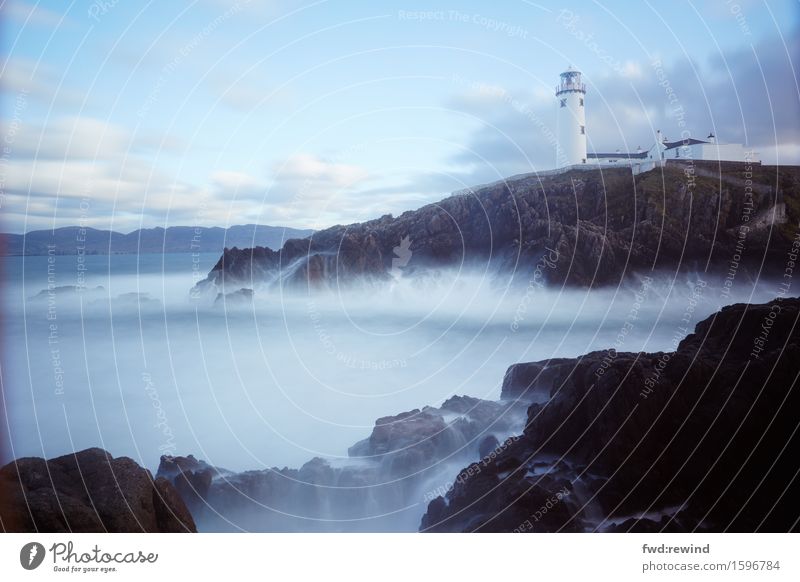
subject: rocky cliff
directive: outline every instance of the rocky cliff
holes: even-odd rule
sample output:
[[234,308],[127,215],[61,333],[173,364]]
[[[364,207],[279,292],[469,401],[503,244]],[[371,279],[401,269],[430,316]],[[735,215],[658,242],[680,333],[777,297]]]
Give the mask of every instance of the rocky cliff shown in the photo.
[[153,479],[151,473],[131,459],[123,457],[114,458],[104,450],[93,448],[49,460],[38,458],[21,458],[0,469],[0,523],[5,532],[131,532],[157,532],[172,533],[196,531],[194,520],[180,496],[169,480],[162,478]]
[[455,478],[453,490],[431,502],[421,524],[422,531],[797,531],[800,514],[798,472],[800,468],[800,387],[798,383],[800,352],[800,299],[784,299],[761,305],[731,305],[705,320],[671,353],[634,353],[596,352],[574,359],[560,359],[513,366],[505,376],[503,397],[532,401],[524,433],[500,446],[493,456],[463,468]]
[[632,177],[630,170],[575,171],[553,176],[524,175],[468,190],[395,218],[389,214],[373,221],[329,228],[306,239],[289,240],[279,251],[263,247],[248,249],[228,248],[200,287],[221,291],[227,284],[235,288],[282,284],[320,285],[350,281],[357,277],[380,280],[388,278],[404,237],[410,241],[402,266],[405,274],[430,267],[472,265],[505,273],[523,272],[526,278],[545,252],[554,259],[545,277],[552,283],[611,285],[635,271],[696,269],[724,271],[734,256],[743,269],[779,268],[800,221],[800,168],[756,166],[733,163],[697,162],[690,167],[670,162],[666,167]]

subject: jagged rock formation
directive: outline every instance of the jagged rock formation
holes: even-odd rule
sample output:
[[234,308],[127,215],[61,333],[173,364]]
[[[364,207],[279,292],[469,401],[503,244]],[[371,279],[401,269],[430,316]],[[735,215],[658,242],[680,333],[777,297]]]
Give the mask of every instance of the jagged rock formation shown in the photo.
[[[422,531],[797,531],[800,514],[798,472],[800,468],[800,390],[798,384],[800,349],[800,299],[784,299],[761,305],[732,304],[697,325],[695,332],[684,339],[675,353],[630,353],[596,352],[574,359],[560,359],[513,366],[505,376],[503,397],[533,400],[523,435],[500,446],[492,458],[466,467],[457,476],[453,490],[430,503],[421,525]],[[549,394],[546,402],[539,402],[542,392]]]
[[157,473],[158,478],[163,478],[170,481],[193,514],[202,511],[214,477],[230,475],[229,471],[210,466],[203,461],[198,461],[192,454],[185,457],[175,457],[163,455]]
[[[395,218],[389,215],[368,222],[332,227],[303,240],[290,240],[278,251],[259,246],[251,249],[228,248],[200,286],[218,292],[228,286],[232,287],[286,284],[340,284],[358,277],[375,280],[388,279],[396,247],[404,237],[409,237],[411,258],[404,272],[442,266],[458,266],[463,262],[483,268],[488,264],[502,273],[521,272],[527,278],[545,252],[558,259],[547,270],[546,281],[579,285],[614,284],[634,272],[664,269],[672,271],[710,266],[723,272],[735,253],[742,225],[748,228],[741,254],[741,268],[776,267],[781,264],[800,220],[800,170],[796,167],[765,167],[731,163],[696,162],[691,168],[671,163],[664,168],[632,177],[630,170],[576,171],[554,176],[523,175],[461,193]],[[751,193],[745,191],[745,175],[755,183]]]
[[104,450],[93,448],[45,461],[41,458],[21,458],[0,469],[0,522],[5,532],[158,532],[171,533],[196,531],[195,523],[181,497],[169,481],[163,478],[154,479],[149,471],[141,467],[134,460],[124,457],[114,458]]
[[332,462],[316,456],[299,469],[277,468],[236,473],[213,467],[192,457],[162,457],[157,476],[169,479],[180,493],[204,530],[293,531],[382,531],[400,529],[399,521],[404,520],[402,529],[415,528],[419,515],[419,506],[432,498],[429,489],[447,486],[441,476],[468,460],[480,458],[479,449],[483,440],[504,437],[522,426],[526,406],[517,402],[496,403],[463,396],[453,396],[438,408],[428,407],[378,419],[370,437],[349,448],[350,462]]

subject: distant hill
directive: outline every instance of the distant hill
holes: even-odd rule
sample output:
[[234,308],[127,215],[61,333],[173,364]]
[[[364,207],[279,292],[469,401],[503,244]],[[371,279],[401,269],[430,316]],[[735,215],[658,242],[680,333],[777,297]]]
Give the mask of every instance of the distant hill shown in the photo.
[[221,253],[226,248],[264,246],[276,249],[281,248],[287,240],[307,238],[314,230],[298,229],[285,227],[249,224],[234,226],[227,228],[178,226],[165,229],[159,227],[135,230],[129,234],[74,226],[48,230],[31,231],[26,234],[0,234],[0,254],[7,256],[32,255],[48,255],[48,245],[55,245],[55,254],[64,255],[78,254],[81,244],[86,254],[170,253],[209,252]]

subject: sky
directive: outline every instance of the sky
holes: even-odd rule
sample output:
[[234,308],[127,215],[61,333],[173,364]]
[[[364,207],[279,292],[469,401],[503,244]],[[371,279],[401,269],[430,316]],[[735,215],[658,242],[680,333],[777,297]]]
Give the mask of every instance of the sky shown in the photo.
[[568,65],[583,71],[589,151],[633,150],[652,146],[659,128],[668,139],[679,139],[682,119],[693,136],[701,139],[713,131],[720,141],[747,144],[768,164],[800,164],[800,86],[795,71],[800,46],[798,1],[733,0],[678,2],[393,1],[207,0],[168,2],[117,0],[0,2],[0,94],[2,145],[0,161],[0,230],[17,233],[76,224],[125,232],[153,226],[222,226],[255,223],[320,229],[414,209],[466,187],[555,166],[555,84]]

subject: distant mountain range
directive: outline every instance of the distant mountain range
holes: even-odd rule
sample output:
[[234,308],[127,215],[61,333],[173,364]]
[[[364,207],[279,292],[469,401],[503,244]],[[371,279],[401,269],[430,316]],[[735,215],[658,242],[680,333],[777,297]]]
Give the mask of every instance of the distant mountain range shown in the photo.
[[225,248],[264,246],[275,249],[281,248],[288,239],[307,238],[315,231],[275,226],[249,224],[233,226],[228,228],[179,226],[166,228],[157,227],[137,230],[127,234],[111,231],[73,226],[49,230],[32,231],[25,234],[0,233],[0,254],[7,256],[32,255],[47,255],[52,244],[55,248],[54,254],[73,255],[82,252],[89,254],[172,253],[205,252],[221,253]]

